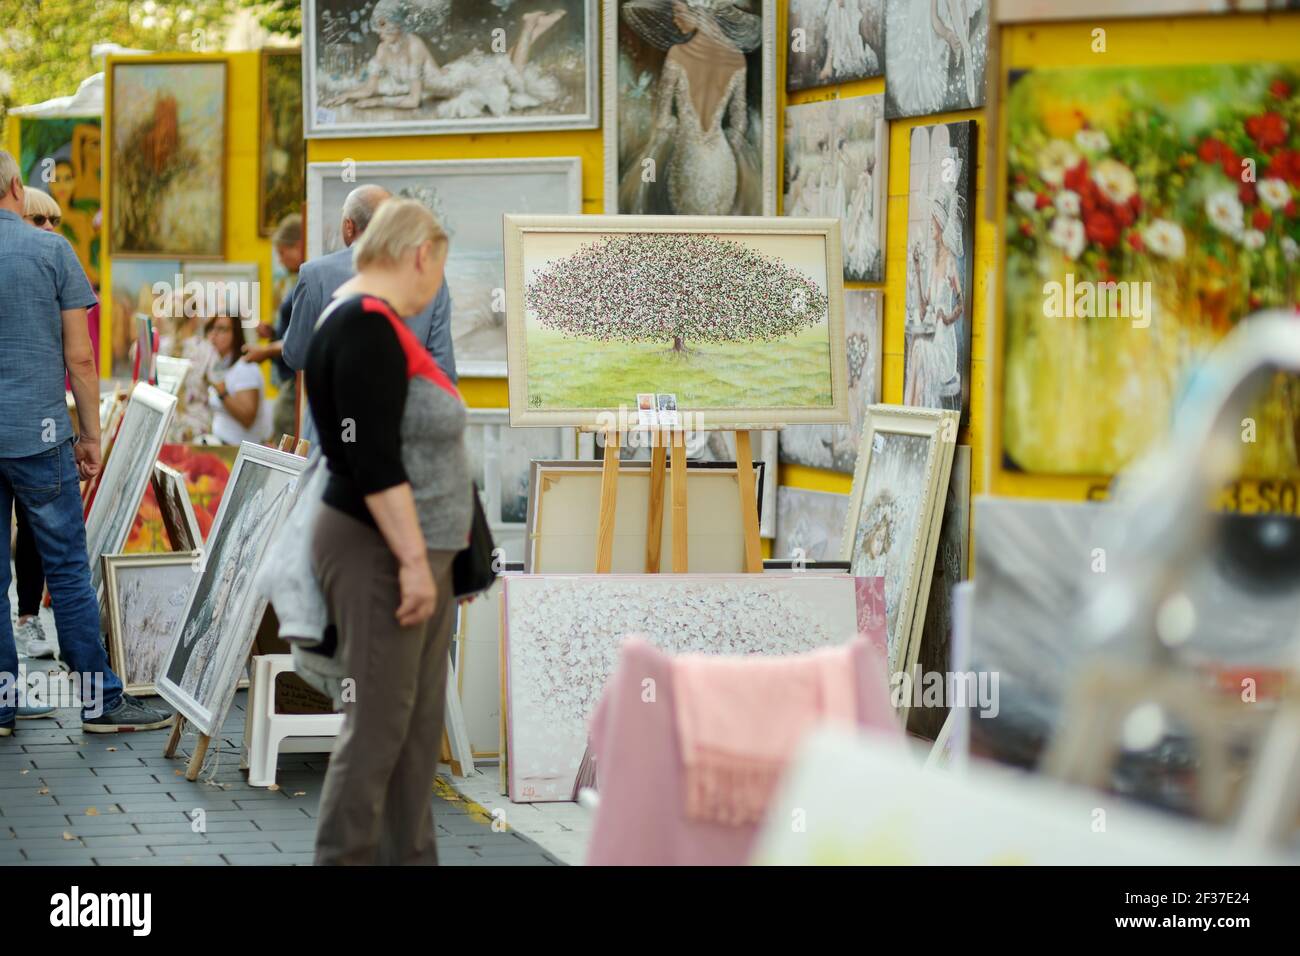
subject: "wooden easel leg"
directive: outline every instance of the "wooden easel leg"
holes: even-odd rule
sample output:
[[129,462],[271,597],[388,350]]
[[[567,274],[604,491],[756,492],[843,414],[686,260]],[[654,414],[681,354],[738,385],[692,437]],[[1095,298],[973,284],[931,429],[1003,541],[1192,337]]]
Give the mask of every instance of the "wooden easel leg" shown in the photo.
[[164,758],[173,758],[182,736],[185,722],[185,718],[179,713],[175,713],[174,716],[173,726],[164,749],[163,754]]
[[672,561],[674,573],[687,573],[688,569],[687,485],[687,455],[683,431],[676,429],[672,432],[671,480],[672,512],[672,544],[673,552]]
[[609,573],[612,567],[612,556],[614,537],[619,462],[622,434],[617,432],[606,433],[602,475],[600,509],[597,539],[596,573]]
[[211,738],[206,735],[200,734],[197,739],[195,750],[189,762],[185,775],[185,780],[192,781],[197,779],[202,767]]
[[667,448],[662,442],[659,434],[654,432],[651,461],[645,569],[645,573],[659,573],[661,565],[663,517],[665,490]]
[[752,459],[751,432],[743,430],[735,432],[736,453],[745,549],[745,568],[747,573],[762,573],[762,561],[758,509]]

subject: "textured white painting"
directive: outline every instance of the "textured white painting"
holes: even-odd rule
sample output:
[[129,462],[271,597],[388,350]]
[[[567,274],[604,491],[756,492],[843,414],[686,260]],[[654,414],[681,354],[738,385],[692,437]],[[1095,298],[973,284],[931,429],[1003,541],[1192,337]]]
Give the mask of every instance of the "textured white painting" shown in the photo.
[[984,105],[988,33],[988,0],[887,0],[885,34],[886,114],[889,119],[968,109]]
[[845,293],[845,323],[848,376],[848,400],[850,419],[848,425],[793,425],[780,431],[780,461],[853,474],[867,407],[880,401],[882,360],[881,341],[882,315],[881,308],[882,292],[852,289]]
[[588,721],[617,662],[620,644],[628,634],[638,634],[668,653],[768,654],[789,655],[847,642],[858,632],[858,604],[853,577],[791,573],[786,575],[525,575],[503,578],[508,690],[509,752],[509,797],[516,802],[569,801],[586,746]]
[[848,495],[781,486],[777,491],[778,522],[772,557],[777,558],[816,560],[838,560],[849,501]]

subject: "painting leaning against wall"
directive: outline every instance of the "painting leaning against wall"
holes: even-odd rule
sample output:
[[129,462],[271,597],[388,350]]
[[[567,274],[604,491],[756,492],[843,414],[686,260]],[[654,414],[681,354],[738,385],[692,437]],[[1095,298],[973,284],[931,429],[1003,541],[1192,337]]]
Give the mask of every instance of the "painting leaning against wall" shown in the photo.
[[[1210,348],[1257,309],[1300,305],[1300,64],[1260,64],[1040,70],[1012,74],[1007,101],[1008,128],[1002,445],[1005,467],[1030,473],[1112,475],[1145,451],[1167,427],[1181,389]],[[1246,477],[1280,477],[1300,470],[1300,379],[1278,375],[1254,409],[1255,441],[1243,443],[1243,471]]]
[[301,51],[297,49],[263,49],[261,55],[261,106],[259,156],[259,233],[269,237],[285,217],[303,211],[305,202],[305,178],[306,146],[302,130],[302,70]]
[[101,233],[99,219],[101,204],[101,122],[99,117],[77,118],[24,118],[20,120],[20,168],[25,184],[45,191],[59,203],[62,217],[59,230],[72,246],[92,285],[98,287],[100,280]]
[[225,61],[112,62],[111,91],[109,230],[110,253],[114,256],[182,256],[192,258],[220,258],[224,255],[225,171],[227,67]]

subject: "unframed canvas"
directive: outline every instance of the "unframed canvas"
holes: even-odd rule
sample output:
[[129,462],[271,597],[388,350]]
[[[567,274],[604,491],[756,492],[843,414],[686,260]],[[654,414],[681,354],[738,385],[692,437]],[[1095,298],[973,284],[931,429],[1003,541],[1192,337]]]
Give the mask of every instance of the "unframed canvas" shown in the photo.
[[982,0],[886,0],[885,39],[886,116],[891,119],[963,110],[982,106],[985,101],[985,74],[987,58],[989,1]]
[[884,72],[884,0],[790,0],[789,27],[790,36],[787,63],[787,90],[793,91],[848,82],[878,76]]
[[582,212],[582,184],[581,157],[558,157],[520,159],[356,162],[349,167],[346,181],[340,163],[313,163],[308,166],[308,258],[314,258],[344,248],[340,234],[342,206],[348,193],[360,184],[377,184],[399,197],[416,199],[432,211],[450,238],[445,278],[452,302],[452,335],[459,376],[502,377],[506,375],[506,319],[502,291],[505,286],[501,220],[504,214],[577,214]]
[[963,122],[914,127],[911,137],[909,181],[904,367],[904,405],[960,411],[963,421],[968,417],[971,357],[974,218],[973,214],[976,122]]
[[605,211],[610,214],[711,216],[728,215],[773,215],[776,211],[776,5],[774,0],[721,0],[688,4],[665,0],[608,0],[604,5],[604,50],[603,57],[605,172]]
[[816,491],[782,485],[777,491],[778,509],[777,533],[772,552],[773,558],[818,561],[839,559],[849,501],[848,495]]
[[596,0],[467,0],[303,0],[303,111],[306,137],[421,135],[594,128],[598,123],[598,17]]
[[103,561],[108,599],[110,664],[121,679],[127,693],[138,695],[157,694],[155,684],[197,578],[198,553],[190,553],[104,556]]
[[122,552],[163,444],[167,428],[175,408],[176,398],[153,386],[140,382],[133,389],[120,425],[107,457],[85,524],[86,541],[91,571],[91,582],[98,596],[101,614],[105,606],[101,556]]
[[619,646],[628,634],[638,634],[668,653],[751,654],[790,655],[848,642],[859,629],[857,582],[846,574],[788,574],[750,575],[510,575],[503,579],[509,751],[509,797],[516,802],[569,801],[587,742],[587,723],[618,660]]
[[261,111],[259,129],[259,234],[270,237],[285,216],[304,212],[306,145],[303,135],[302,82],[302,54],[299,48],[263,48],[261,52]]
[[883,95],[878,94],[789,106],[785,110],[783,215],[802,218],[828,217],[841,219],[845,281],[880,282],[884,280],[889,138],[883,114]]
[[297,479],[307,462],[303,458],[249,443],[243,443],[201,559],[200,573],[157,682],[159,693],[202,733],[212,736],[218,732],[227,713],[267,603],[251,586],[267,547],[285,517],[297,491]]
[[710,218],[606,216],[550,217],[506,216],[506,254],[510,407],[512,424],[614,428],[619,408],[635,411],[638,393],[675,393],[681,424],[691,430],[732,429],[767,424],[847,422],[845,347],[839,223],[835,220],[737,217]]
[[71,244],[92,286],[99,287],[104,250],[100,225],[102,185],[101,174],[102,134],[100,116],[66,117],[19,116],[15,114],[20,140],[19,165],[23,180],[27,185],[47,191],[60,206],[62,218],[57,231]]
[[850,290],[845,293],[845,323],[848,384],[849,421],[847,425],[794,425],[781,430],[780,437],[780,461],[851,474],[854,470],[867,407],[880,401],[882,365],[882,293],[868,290]]
[[535,460],[556,460],[570,458],[575,451],[576,432],[570,428],[538,429],[514,429],[510,427],[508,409],[468,409],[469,418],[465,434],[465,447],[469,458],[471,475],[482,496],[483,506],[490,525],[495,528],[513,525],[522,528],[527,522],[531,464]]
[[174,257],[219,259],[224,256],[227,88],[227,63],[222,60],[183,60],[160,62],[115,61],[109,64],[112,112],[107,154],[110,158],[108,244],[111,257]]
[[941,514],[937,489],[944,486],[950,469],[957,426],[956,413],[878,404],[868,409],[840,551],[841,559],[850,561],[854,576],[883,576],[885,580],[889,674],[908,669],[916,654],[921,620],[929,590],[929,573],[933,560],[937,524]]

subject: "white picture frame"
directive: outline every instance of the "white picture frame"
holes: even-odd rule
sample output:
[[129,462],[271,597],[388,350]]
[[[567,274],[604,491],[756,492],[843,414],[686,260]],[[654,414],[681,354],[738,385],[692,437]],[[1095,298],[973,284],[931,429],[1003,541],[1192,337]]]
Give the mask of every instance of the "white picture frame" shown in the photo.
[[195,581],[193,567],[199,556],[197,552],[177,552],[168,554],[116,554],[103,556],[109,623],[109,662],[122,681],[126,693],[150,697],[157,693],[154,681],[189,598],[189,591]]
[[232,702],[267,603],[252,584],[270,542],[290,509],[298,489],[298,478],[308,462],[305,458],[246,442],[241,446],[204,550],[195,565],[196,582],[156,683],[159,693],[202,734],[217,736]]
[[96,592],[102,615],[105,605],[103,572],[100,559],[103,555],[120,553],[124,548],[160,452],[176,406],[176,397],[146,383],[137,383],[132,390],[119,426],[108,452],[85,523],[86,543],[91,572],[91,582]]
[[[505,378],[507,370],[506,318],[500,296],[506,285],[501,215],[506,213],[575,214],[582,213],[582,159],[578,156],[470,160],[359,161],[350,163],[316,162],[307,165],[307,255],[310,260],[343,248],[339,233],[342,201],[359,184],[376,184],[399,196],[410,195],[429,206],[451,237],[445,277],[452,301],[452,335],[459,377]],[[490,181],[495,178],[503,180],[498,187]]]
[[[304,0],[302,41],[303,63],[303,122],[305,138],[370,137],[417,135],[497,133],[596,128],[599,123],[599,14],[597,0],[577,0],[565,6],[581,11],[585,22],[580,26],[585,74],[581,85],[583,103],[578,111],[561,114],[486,115],[457,118],[422,116],[409,120],[379,120],[371,122],[330,122],[330,108],[324,105],[318,89],[322,60],[331,58],[331,52],[320,36],[318,13],[323,0]],[[490,25],[479,39],[469,36],[470,44],[449,57],[438,50],[440,70],[466,61],[455,74],[464,79],[493,66],[492,58],[506,53],[487,53],[477,65],[468,62],[472,49],[489,50],[497,40]],[[365,68],[368,54],[348,55],[353,62],[351,68],[356,74]],[[486,15],[502,16],[510,4],[497,4]],[[513,45],[517,40],[507,24],[505,41]],[[373,5],[354,0],[352,8],[369,8]],[[353,24],[347,24],[348,35],[356,34]],[[366,9],[364,15],[368,19],[372,10]],[[468,35],[471,31],[467,29],[458,32]],[[423,41],[423,35],[412,32]]]
[[[852,575],[885,577],[887,628],[888,673],[910,672],[918,652],[943,506],[939,489],[946,489],[956,441],[958,417],[956,412],[889,405],[874,405],[868,408],[851,493],[839,558],[850,561]],[[897,710],[905,722],[908,702],[903,700]]]
[[[619,156],[620,146],[619,91],[626,86],[619,79],[619,15],[623,0],[605,0],[603,15],[602,79],[604,94],[604,184],[605,212],[612,216],[625,212],[619,208]],[[777,146],[778,99],[776,85],[777,10],[775,0],[761,0],[762,34],[761,72],[762,76],[762,135],[761,139],[762,179],[762,216],[776,215],[779,161]]]

